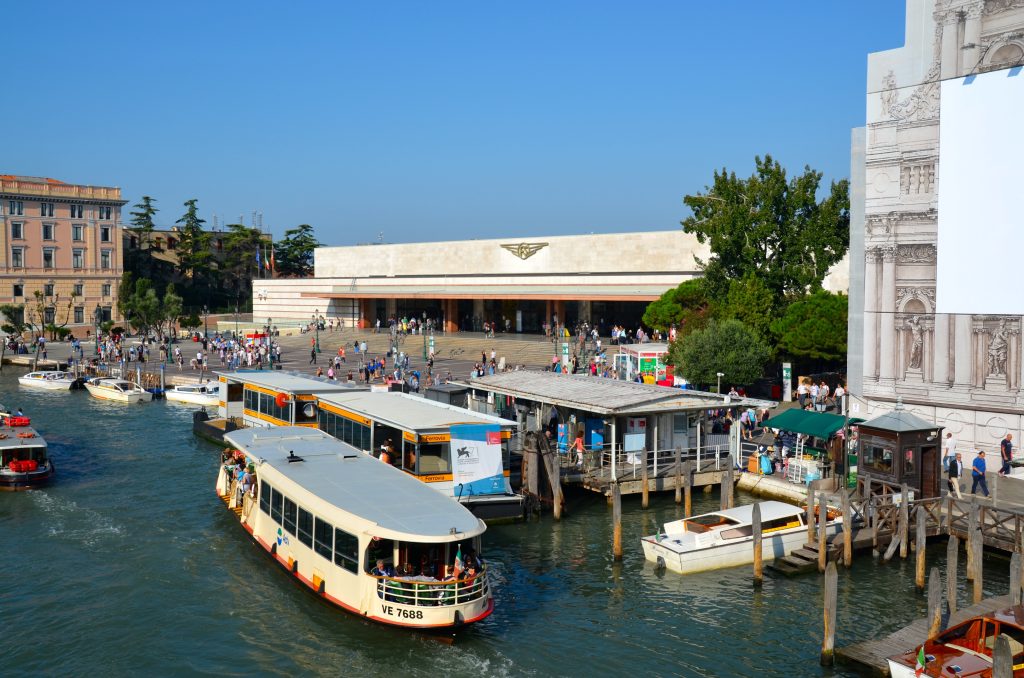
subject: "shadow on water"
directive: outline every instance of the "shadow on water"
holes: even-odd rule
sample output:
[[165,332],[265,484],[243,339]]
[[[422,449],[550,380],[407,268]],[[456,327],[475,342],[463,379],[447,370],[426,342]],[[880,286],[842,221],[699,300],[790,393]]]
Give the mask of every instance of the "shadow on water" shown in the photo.
[[[683,576],[654,570],[643,558],[637,539],[682,514],[669,495],[653,497],[648,511],[640,511],[638,496],[623,499],[623,562],[614,563],[611,553],[611,508],[597,495],[571,493],[566,519],[491,527],[484,538],[496,599],[496,612],[446,645],[429,636],[380,626],[330,607],[296,584],[243,533],[212,490],[219,449],[191,436],[191,410],[158,402],[142,405],[103,404],[82,392],[58,394],[20,390],[10,369],[0,375],[1,401],[26,410],[49,443],[58,468],[57,482],[42,491],[0,494],[0,571],[22,575],[0,577],[0,648],[6,673],[126,674],[139,672],[286,675],[577,675],[581,673],[704,676],[855,676],[849,669],[824,670],[819,667],[821,579],[816,575],[781,580],[767,574],[762,591],[752,589],[748,567]],[[840,571],[838,645],[883,634],[925,613],[926,600],[913,591],[913,560],[884,564],[862,555],[851,571]],[[986,591],[995,594],[1007,590],[1006,562],[986,558]],[[718,495],[695,493],[694,508],[698,513],[718,507]],[[944,565],[944,542],[929,549],[929,564]]]

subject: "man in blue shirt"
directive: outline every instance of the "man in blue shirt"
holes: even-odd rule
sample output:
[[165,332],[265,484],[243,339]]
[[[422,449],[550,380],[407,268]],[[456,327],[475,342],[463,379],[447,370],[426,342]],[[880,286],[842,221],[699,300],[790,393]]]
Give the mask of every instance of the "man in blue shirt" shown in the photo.
[[979,451],[977,456],[973,462],[972,467],[972,475],[973,479],[972,488],[972,494],[976,494],[977,489],[980,484],[985,497],[989,496],[985,475],[986,470],[985,451]]

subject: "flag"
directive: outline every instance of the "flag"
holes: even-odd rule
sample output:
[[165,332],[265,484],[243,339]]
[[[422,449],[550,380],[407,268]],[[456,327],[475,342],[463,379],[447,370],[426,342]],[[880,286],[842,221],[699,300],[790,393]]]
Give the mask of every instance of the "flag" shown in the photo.
[[461,543],[457,549],[457,554],[456,552],[453,570],[453,575],[455,579],[458,579],[463,571],[464,567],[461,551]]
[[266,253],[264,253],[264,268],[269,271],[270,269],[270,261],[268,257],[267,258]]
[[274,250],[271,246],[270,253],[270,264],[272,272],[276,272],[276,262]]
[[924,673],[927,660],[924,650],[924,645],[922,644],[917,655],[915,671],[915,677],[920,678]]
[[260,252],[259,248],[257,248],[255,256],[256,263],[258,268],[262,267],[261,266],[261,259]]

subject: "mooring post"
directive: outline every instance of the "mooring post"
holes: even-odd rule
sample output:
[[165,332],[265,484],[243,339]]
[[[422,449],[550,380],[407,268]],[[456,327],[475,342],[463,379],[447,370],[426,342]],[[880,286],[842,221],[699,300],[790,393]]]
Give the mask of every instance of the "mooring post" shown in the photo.
[[820,664],[824,666],[831,666],[834,662],[834,646],[836,622],[837,592],[838,575],[835,563],[829,563],[825,571],[824,577],[825,581],[823,607],[824,630],[820,658]]
[[930,571],[928,578],[928,619],[929,623],[928,638],[934,638],[941,630],[942,606],[942,588],[941,575],[938,567],[933,566]]
[[926,552],[926,511],[923,505],[917,505],[916,522],[915,549],[915,585],[918,593],[924,592],[925,588]]
[[806,543],[809,544],[814,543],[815,539],[815,496],[813,492],[808,489],[806,511],[806,518],[807,536]]
[[762,533],[761,514],[760,503],[755,503],[752,510],[753,553],[753,583],[755,587],[759,587],[763,584],[762,562],[763,558],[762,547]]
[[1014,552],[1011,557],[1010,564],[1010,593],[1011,605],[1015,606],[1021,604],[1021,554],[1018,552]]
[[684,517],[689,518],[692,514],[692,495],[693,473],[693,464],[691,461],[687,461],[683,472],[684,478],[684,491],[685,495],[684,510]]
[[819,572],[824,572],[826,568],[827,556],[826,532],[828,523],[827,506],[824,492],[819,493],[818,504],[819,515],[818,518],[818,566]]
[[973,592],[973,603],[978,604],[982,601],[983,595],[983,541],[979,530],[976,534],[974,540],[974,569]]
[[645,449],[643,456],[642,478],[641,503],[641,507],[644,511],[649,507],[649,482],[648,459],[648,451]]
[[992,660],[992,678],[1012,678],[1014,674],[1013,656],[1012,654],[1009,636],[1003,633],[996,637]]
[[903,483],[901,490],[901,502],[899,514],[900,516],[900,559],[907,559],[909,552],[909,493],[907,484]]
[[973,579],[974,561],[974,554],[973,543],[978,523],[978,506],[976,496],[972,496],[969,512],[968,521],[967,543],[966,545],[967,557],[966,576],[969,581]]
[[681,450],[680,446],[676,446],[675,451],[675,495],[674,500],[677,505],[682,503],[682,478],[681,455]]
[[722,511],[732,507],[732,471],[731,454],[727,458],[727,467],[721,477],[720,507]]
[[616,561],[621,561],[623,556],[622,543],[621,510],[621,498],[620,489],[618,483],[612,483],[613,530],[613,559]]
[[852,540],[852,519],[849,493],[845,489],[842,492],[842,506],[843,546],[843,560],[846,567],[848,568],[852,566],[853,555]]
[[957,564],[959,548],[959,539],[954,535],[950,534],[947,549],[947,573],[946,584],[947,588],[946,595],[947,602],[951,615],[956,612],[958,587],[957,581],[958,573]]

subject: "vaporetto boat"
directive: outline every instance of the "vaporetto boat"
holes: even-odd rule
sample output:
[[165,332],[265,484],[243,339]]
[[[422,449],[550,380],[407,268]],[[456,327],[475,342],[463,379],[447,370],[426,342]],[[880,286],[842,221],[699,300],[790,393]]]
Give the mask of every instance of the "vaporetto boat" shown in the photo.
[[[708,513],[667,523],[661,533],[641,538],[645,559],[676,573],[685,574],[753,563],[753,504]],[[805,544],[807,540],[807,529],[802,508],[779,501],[760,501],[762,533],[762,559],[768,561],[788,555]],[[841,528],[841,517],[835,509],[827,508],[826,534],[832,536]]]
[[[486,568],[479,559],[480,537],[487,527],[465,507],[406,474],[315,428],[285,427],[238,429],[224,436],[235,458],[221,465],[215,489],[254,540],[295,579],[327,601],[343,609],[383,624],[426,629],[456,629],[483,619],[493,612],[494,603]],[[253,477],[231,478],[239,464]]]
[[50,481],[54,473],[54,466],[49,458],[45,441],[31,426],[29,418],[21,416],[11,416],[6,413],[0,416],[0,490],[25,490],[41,486]]
[[152,394],[133,383],[122,379],[97,377],[85,382],[85,387],[93,397],[100,399],[127,403],[148,402],[152,400]]
[[71,373],[62,371],[35,371],[24,375],[18,378],[19,384],[23,386],[48,390],[69,390],[73,384],[77,381],[76,377]]
[[220,401],[221,387],[220,382],[209,382],[200,384],[177,385],[173,388],[165,391],[165,396],[168,401],[199,405],[206,407],[217,407]]

